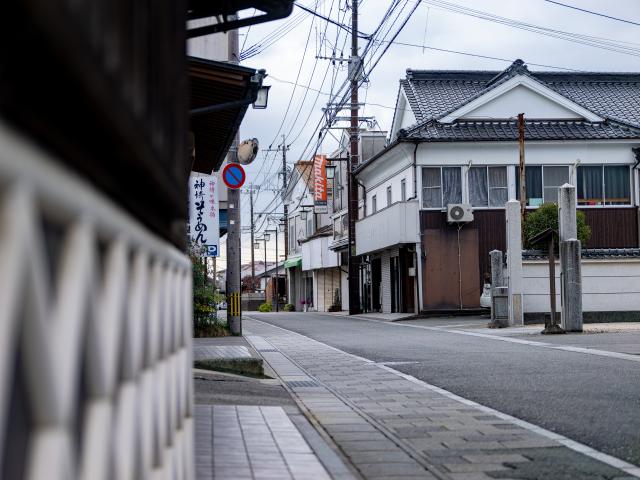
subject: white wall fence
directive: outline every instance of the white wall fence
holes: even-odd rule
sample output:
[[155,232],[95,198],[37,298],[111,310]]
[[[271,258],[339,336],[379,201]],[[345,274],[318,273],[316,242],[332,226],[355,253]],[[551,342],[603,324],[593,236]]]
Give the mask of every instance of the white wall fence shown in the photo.
[[83,181],[0,123],[0,460],[0,477],[8,479],[194,479],[191,360],[191,266],[186,256],[151,233]]
[[[598,312],[636,312],[637,320],[640,320],[640,257],[616,257],[612,256],[600,258],[582,258],[582,298],[585,320],[589,320],[589,315]],[[546,313],[550,312],[548,258],[530,259],[525,258],[523,260],[523,295],[524,313],[530,318],[532,313]],[[558,310],[560,305],[560,263],[556,260],[556,289]],[[607,319],[602,316],[590,315],[597,319]],[[631,319],[635,316],[631,314],[626,319]]]

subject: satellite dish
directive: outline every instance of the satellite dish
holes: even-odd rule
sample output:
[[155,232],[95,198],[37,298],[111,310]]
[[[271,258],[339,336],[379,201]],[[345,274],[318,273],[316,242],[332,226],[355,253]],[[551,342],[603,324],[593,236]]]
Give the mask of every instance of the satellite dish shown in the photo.
[[256,157],[258,153],[259,149],[259,141],[255,138],[245,140],[238,145],[237,152],[237,162],[243,165],[247,165],[251,163]]

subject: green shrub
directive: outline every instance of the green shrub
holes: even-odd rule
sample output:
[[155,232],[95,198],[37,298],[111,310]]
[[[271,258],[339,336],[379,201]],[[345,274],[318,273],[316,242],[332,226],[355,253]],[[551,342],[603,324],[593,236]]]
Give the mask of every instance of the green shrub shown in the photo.
[[[558,230],[558,206],[554,203],[545,203],[537,209],[528,213],[525,217],[523,228],[524,242],[524,248],[528,249],[537,248],[547,250],[547,244],[530,244],[529,239],[543,231],[550,228],[557,232]],[[591,236],[591,228],[586,224],[585,215],[583,211],[577,211],[577,229],[578,237],[583,248],[587,247],[587,243]],[[555,238],[556,245],[558,245],[558,237],[556,233]]]
[[290,312],[295,311],[295,306],[292,304],[288,303],[287,305],[286,303],[283,309],[285,310],[283,311]]
[[209,277],[203,255],[204,253],[201,247],[192,242],[190,242],[188,251],[192,262],[192,271],[193,285],[192,289],[193,297],[193,337],[206,337],[225,336],[229,334],[227,322],[218,317],[216,305],[218,300],[225,298],[218,293],[214,293],[214,286],[212,277]]
[[259,311],[262,312],[270,312],[272,311],[272,307],[270,303],[262,303],[259,307]]

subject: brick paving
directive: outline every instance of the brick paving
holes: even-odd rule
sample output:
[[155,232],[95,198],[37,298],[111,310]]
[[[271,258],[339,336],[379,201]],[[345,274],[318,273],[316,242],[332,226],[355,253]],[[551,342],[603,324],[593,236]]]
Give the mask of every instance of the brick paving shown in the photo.
[[247,338],[325,431],[364,478],[379,480],[388,479],[418,479],[485,480],[494,478],[540,479],[599,479],[614,480],[630,478],[640,473],[639,469],[620,461],[620,470],[558,443],[563,437],[534,428],[525,428],[524,423],[403,375],[386,366],[353,356],[304,336],[263,323],[245,319],[245,331],[251,334]]

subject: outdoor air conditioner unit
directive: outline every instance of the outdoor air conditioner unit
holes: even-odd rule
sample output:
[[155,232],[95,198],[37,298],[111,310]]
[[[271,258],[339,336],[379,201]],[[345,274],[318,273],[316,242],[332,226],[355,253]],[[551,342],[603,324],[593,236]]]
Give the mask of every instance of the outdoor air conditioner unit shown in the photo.
[[450,223],[464,223],[473,221],[474,217],[472,208],[470,204],[448,204],[447,207],[447,221]]

